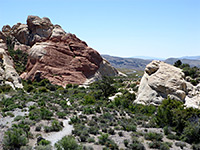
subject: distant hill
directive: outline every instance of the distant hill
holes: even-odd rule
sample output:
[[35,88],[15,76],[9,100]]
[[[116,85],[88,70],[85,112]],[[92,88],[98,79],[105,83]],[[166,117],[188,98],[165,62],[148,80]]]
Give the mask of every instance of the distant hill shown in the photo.
[[[107,55],[102,55],[102,57],[109,61],[113,67],[118,68],[123,68],[139,70],[144,70],[147,64],[149,64],[153,59],[152,60],[148,59],[131,58],[125,58],[113,56]],[[178,60],[180,60],[184,63],[186,63],[190,65],[191,67],[196,66],[200,68],[200,56],[194,56],[191,58],[199,58],[199,60],[191,59],[175,58],[169,58],[165,60],[162,60],[165,62],[169,64],[173,64],[172,65]],[[190,58],[189,56],[188,58]]]
[[148,64],[152,61],[150,60],[148,60],[136,58],[126,58],[118,57],[107,55],[100,55],[104,58],[110,62],[113,67],[118,68],[124,68],[131,69],[140,70],[144,70],[147,64]]
[[187,59],[196,60],[200,60],[200,56],[183,56],[185,57],[181,57],[181,59]]
[[136,58],[148,60],[166,60],[163,58],[156,57],[144,56],[134,56],[130,58]]
[[174,58],[169,58],[164,61],[169,64],[174,64],[174,62],[178,61],[176,60],[181,60],[182,62],[183,63],[188,64],[192,67],[194,67],[195,66],[200,68],[200,58],[199,60],[189,59]]

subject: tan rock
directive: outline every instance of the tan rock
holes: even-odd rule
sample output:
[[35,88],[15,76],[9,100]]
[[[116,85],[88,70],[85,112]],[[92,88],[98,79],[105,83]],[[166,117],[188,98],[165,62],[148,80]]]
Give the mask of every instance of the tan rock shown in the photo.
[[9,36],[11,32],[11,27],[8,25],[6,25],[2,27],[2,32],[3,32],[5,36]]
[[29,32],[28,25],[19,23],[15,25],[12,27],[12,35],[21,43],[27,45],[29,44]]
[[160,61],[154,61],[147,65],[144,75],[142,78],[138,92],[138,96],[135,102],[137,103],[150,104],[154,104],[156,105],[162,102],[163,99],[168,97],[169,96],[174,99],[176,99],[184,102],[186,97],[187,89],[186,82],[184,78],[184,74],[181,69],[177,68],[173,66]]
[[6,41],[6,37],[3,32],[0,31],[0,40],[1,38],[2,42],[5,42]]
[[56,40],[54,39],[58,40],[59,39],[60,40],[65,34],[66,36],[66,32],[60,27],[61,26],[55,25],[54,30],[53,28],[52,33],[50,39],[52,40]]
[[4,49],[0,48],[0,84],[8,84],[12,86],[14,88],[12,89],[19,88],[23,88],[23,86],[21,82],[21,79],[14,68],[13,62],[10,57],[9,57]]
[[20,50],[24,52],[28,53],[28,51],[30,48],[31,47],[23,44],[18,44],[20,45],[15,44],[14,49],[15,50]]
[[29,44],[32,45],[37,42],[39,41],[43,41],[48,39],[51,36],[52,32],[52,31],[54,27],[50,20],[47,18],[46,17],[42,18],[41,18],[37,16],[28,16],[27,21],[28,29],[30,30],[31,36],[30,34],[30,39]]

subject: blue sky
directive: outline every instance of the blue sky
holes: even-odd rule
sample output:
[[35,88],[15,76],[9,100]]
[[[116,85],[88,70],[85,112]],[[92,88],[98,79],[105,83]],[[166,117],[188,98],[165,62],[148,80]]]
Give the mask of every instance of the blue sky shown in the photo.
[[116,56],[130,57],[135,56],[146,56],[167,58],[168,57],[176,57],[185,56],[200,55],[200,0],[1,0],[0,19],[0,28],[6,24],[13,25],[18,22],[25,23],[28,15],[36,15],[42,17],[49,17],[53,24],[59,24],[67,32],[74,33],[82,40],[86,41],[90,47],[95,49],[102,54],[108,54]]

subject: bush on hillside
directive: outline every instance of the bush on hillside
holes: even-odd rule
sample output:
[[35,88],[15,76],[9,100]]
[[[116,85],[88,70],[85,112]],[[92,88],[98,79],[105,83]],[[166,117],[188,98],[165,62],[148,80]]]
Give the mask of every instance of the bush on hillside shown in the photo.
[[3,149],[6,150],[11,150],[20,149],[21,146],[25,146],[28,142],[28,138],[27,140],[25,132],[21,129],[19,128],[11,128],[11,129],[5,132],[5,135],[3,141]]
[[70,136],[66,136],[64,137],[55,144],[55,148],[58,150],[64,150],[62,149],[67,150],[81,150],[82,148],[82,146],[78,145],[78,144],[75,139],[74,137]]

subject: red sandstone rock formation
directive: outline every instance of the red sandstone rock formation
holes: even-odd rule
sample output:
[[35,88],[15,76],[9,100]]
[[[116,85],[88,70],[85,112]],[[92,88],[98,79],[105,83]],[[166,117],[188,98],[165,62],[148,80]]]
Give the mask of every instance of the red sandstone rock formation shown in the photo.
[[[104,75],[116,75],[117,71],[106,62],[102,58],[98,52],[87,46],[86,42],[82,41],[73,34],[68,34],[58,25],[53,25],[48,18],[40,18],[36,16],[28,16],[27,20],[27,24],[18,23],[11,28],[10,26],[4,26],[0,35],[0,37],[5,43],[5,37],[9,36],[16,41],[14,42],[18,44],[14,46],[16,50],[18,48],[28,53],[29,55],[27,66],[27,70],[21,76],[21,78],[26,79],[34,80],[40,78],[47,78],[51,83],[60,85],[64,86],[69,83],[76,84],[83,84],[88,79],[94,76],[95,80],[101,78],[101,73]],[[97,74],[95,78],[95,73]]]
[[87,46],[84,42],[80,40],[74,35],[68,34],[63,37],[59,42],[55,42],[50,40],[44,42],[36,43],[29,51],[29,57],[27,67],[27,72],[21,75],[24,79],[29,79],[34,80],[39,73],[40,78],[45,78],[49,79],[51,83],[64,86],[69,83],[77,84],[81,84],[85,82],[87,78],[93,75],[98,69],[99,65],[102,61],[102,59],[98,52]]

